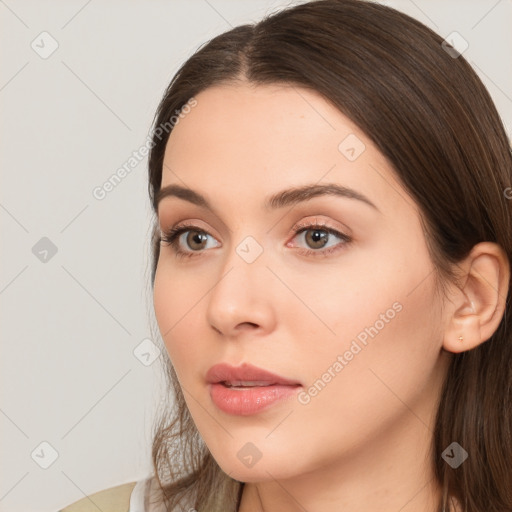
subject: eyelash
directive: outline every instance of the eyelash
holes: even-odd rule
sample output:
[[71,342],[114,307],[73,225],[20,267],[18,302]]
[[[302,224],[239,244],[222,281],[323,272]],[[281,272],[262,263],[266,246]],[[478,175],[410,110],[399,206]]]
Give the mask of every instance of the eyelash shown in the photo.
[[[319,231],[323,231],[336,236],[343,240],[343,243],[338,244],[325,250],[298,249],[299,254],[316,257],[325,257],[336,251],[341,249],[340,245],[347,245],[352,241],[351,237],[339,231],[324,224],[310,222],[297,225],[295,229],[293,238],[305,231],[314,230]],[[181,234],[189,231],[193,231],[206,234],[212,236],[210,233],[192,224],[183,224],[172,228],[161,236],[160,241],[172,247],[177,257],[183,258],[200,256],[204,251],[184,251],[179,248],[178,239]]]

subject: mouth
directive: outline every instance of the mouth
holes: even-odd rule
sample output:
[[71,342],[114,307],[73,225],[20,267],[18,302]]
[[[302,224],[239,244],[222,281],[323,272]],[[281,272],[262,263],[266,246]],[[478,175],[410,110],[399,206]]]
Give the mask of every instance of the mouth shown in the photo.
[[237,368],[223,363],[214,366],[207,372],[207,380],[212,401],[217,408],[223,412],[232,415],[248,416],[261,412],[273,405],[293,397],[302,386],[300,382],[288,379],[245,363]]

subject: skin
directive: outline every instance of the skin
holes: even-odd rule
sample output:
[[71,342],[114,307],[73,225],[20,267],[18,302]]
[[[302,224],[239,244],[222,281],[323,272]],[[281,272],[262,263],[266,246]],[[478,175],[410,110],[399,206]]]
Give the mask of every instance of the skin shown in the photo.
[[[508,261],[498,245],[481,243],[461,265],[463,287],[450,286],[448,298],[436,292],[434,268],[427,249],[418,208],[397,179],[391,167],[363,132],[316,92],[289,86],[255,86],[243,83],[211,87],[196,96],[197,104],[172,130],[165,153],[162,186],[177,184],[199,191],[213,205],[214,213],[177,197],[167,197],[159,204],[158,221],[163,232],[185,220],[209,234],[203,246],[185,234],[180,237],[181,250],[196,253],[192,258],[177,258],[173,248],[163,243],[155,277],[154,303],[157,322],[195,424],[218,464],[230,476],[245,483],[240,511],[355,511],[405,512],[434,511],[441,492],[435,483],[429,451],[437,400],[452,352],[467,350],[490,338],[502,317],[509,273]],[[211,400],[204,375],[212,365],[224,361],[236,366],[246,362],[300,382],[306,392],[349,347],[365,328],[373,325],[396,303],[402,307],[355,356],[306,404],[290,398],[252,416],[234,416],[220,411]],[[310,183],[334,183],[353,188],[370,199],[377,209],[355,199],[327,195],[273,211],[263,209],[264,198],[278,191]],[[311,238],[315,228],[298,235],[293,233],[298,223],[315,220],[352,237],[348,244],[335,235],[328,235],[327,246],[339,248],[325,257],[319,253],[327,250]],[[248,235],[254,238],[264,251],[253,263],[247,263],[235,250]],[[337,147],[351,133],[364,143],[366,149],[352,162]],[[248,468],[236,454],[249,441],[263,454],[254,466]],[[316,255],[300,254],[301,250],[317,251]]]

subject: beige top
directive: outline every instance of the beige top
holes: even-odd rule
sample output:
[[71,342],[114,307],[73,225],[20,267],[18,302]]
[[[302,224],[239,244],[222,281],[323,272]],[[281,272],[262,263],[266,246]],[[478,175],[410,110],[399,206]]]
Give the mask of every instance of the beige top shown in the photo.
[[[104,512],[144,512],[144,508],[140,509],[134,508],[132,511],[130,503],[133,491],[139,482],[129,482],[125,484],[106,489],[85,497],[64,508],[60,512],[97,512],[101,510]],[[140,484],[137,489],[140,489]],[[144,480],[140,482],[146,482]]]
[[102,512],[168,512],[162,502],[155,499],[158,495],[157,488],[157,480],[153,477],[149,477],[135,482],[132,482],[110,488],[85,497],[61,510],[58,512],[98,512],[99,509]]

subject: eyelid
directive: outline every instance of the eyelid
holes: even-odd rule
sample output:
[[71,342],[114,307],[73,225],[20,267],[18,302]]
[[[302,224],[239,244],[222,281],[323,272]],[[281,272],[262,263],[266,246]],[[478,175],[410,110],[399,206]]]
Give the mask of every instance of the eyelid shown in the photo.
[[294,224],[288,236],[295,236],[302,228],[311,229],[315,228],[324,229],[327,231],[335,231],[341,235],[343,235],[347,238],[352,239],[352,230],[343,224],[329,219],[324,219],[319,216],[309,216]]
[[202,232],[206,233],[210,236],[218,240],[218,237],[212,233],[213,229],[202,227],[202,221],[195,219],[189,220],[176,222],[172,224],[170,228],[165,229],[160,226],[160,234],[165,235],[171,231],[175,231],[187,228],[190,230]]

